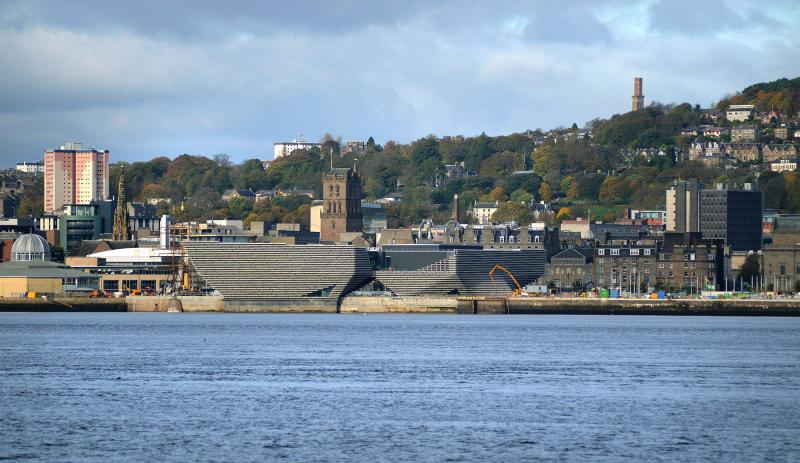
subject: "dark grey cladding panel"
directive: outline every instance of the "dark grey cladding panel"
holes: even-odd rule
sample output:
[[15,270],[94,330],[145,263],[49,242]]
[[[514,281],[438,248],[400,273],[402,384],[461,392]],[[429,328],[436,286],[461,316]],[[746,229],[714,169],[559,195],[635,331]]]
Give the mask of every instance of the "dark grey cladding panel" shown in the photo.
[[334,304],[344,294],[366,283],[371,277],[371,265],[366,249],[349,246],[306,245],[298,246],[263,243],[228,243],[186,242],[184,247],[194,268],[210,286],[221,292],[226,300],[235,302],[257,305],[271,301],[304,300],[327,301]]
[[489,271],[498,263],[510,271],[521,285],[528,284],[544,274],[546,251],[539,249],[532,250],[460,250],[450,253],[449,271],[375,271],[375,278],[390,291],[400,296],[410,296],[430,294],[491,295],[505,295],[516,287],[509,277],[501,271],[494,273],[494,285],[488,275]]
[[412,270],[416,270],[447,258],[449,254],[445,251],[422,251],[420,252],[388,251],[384,254],[390,259],[390,266],[392,270],[407,271]]

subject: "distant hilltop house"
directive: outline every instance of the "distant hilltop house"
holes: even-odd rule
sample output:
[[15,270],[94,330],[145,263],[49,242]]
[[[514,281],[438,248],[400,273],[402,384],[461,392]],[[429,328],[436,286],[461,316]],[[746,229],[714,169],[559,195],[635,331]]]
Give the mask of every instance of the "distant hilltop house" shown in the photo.
[[797,159],[796,158],[792,159],[782,159],[776,162],[772,162],[770,165],[770,170],[774,172],[783,172],[792,171],[792,172],[797,170]]
[[731,142],[746,142],[755,141],[759,134],[759,128],[755,125],[739,125],[731,129]]
[[290,155],[293,151],[303,149],[308,150],[314,147],[321,147],[320,143],[309,142],[303,139],[302,133],[301,132],[296,140],[285,142],[278,142],[274,143],[274,159],[278,159],[284,156]]
[[262,201],[278,197],[286,197],[295,195],[306,196],[312,199],[315,199],[317,193],[313,190],[305,189],[289,189],[285,190],[281,189],[275,190],[259,190],[255,192],[255,201]]
[[726,115],[726,119],[732,122],[745,122],[753,116],[754,112],[754,105],[730,105],[725,114]]
[[700,112],[701,117],[709,121],[716,122],[722,117],[722,112],[717,109],[712,108],[710,109],[702,109]]
[[43,174],[45,170],[43,162],[21,162],[16,164],[16,170],[19,172],[31,174]]
[[729,134],[729,129],[722,127],[714,127],[708,126],[710,127],[703,127],[702,131],[702,135],[706,137],[711,138],[721,139],[725,135]]
[[343,155],[349,154],[356,153],[366,150],[366,142],[359,140],[350,140],[345,143],[341,148],[340,154]]
[[792,131],[785,123],[780,126],[775,128],[773,133],[775,138],[782,140],[786,140],[790,139],[792,135]]
[[792,144],[778,144],[774,145],[765,145],[762,151],[764,162],[774,162],[783,159],[795,159],[798,155],[798,149]]
[[227,190],[222,194],[221,199],[226,202],[232,199],[240,197],[250,201],[255,201],[256,197],[255,193],[249,190],[235,190],[231,189]]
[[499,206],[499,201],[493,202],[476,202],[474,203],[470,213],[478,222],[478,224],[484,225],[492,223],[491,217],[497,210]]
[[761,145],[757,143],[732,143],[723,145],[723,152],[728,155],[733,157],[739,161],[744,163],[755,162],[759,162],[761,159]]

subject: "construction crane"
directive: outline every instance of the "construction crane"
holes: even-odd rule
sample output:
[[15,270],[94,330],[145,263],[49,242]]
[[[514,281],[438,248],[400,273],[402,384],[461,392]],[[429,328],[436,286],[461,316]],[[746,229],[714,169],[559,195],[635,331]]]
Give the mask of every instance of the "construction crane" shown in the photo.
[[498,270],[501,270],[506,273],[513,282],[516,287],[508,296],[509,297],[518,296],[522,295],[522,288],[517,280],[510,271],[500,264],[496,264],[488,273],[488,275],[494,287],[497,288],[496,284],[493,277],[494,273]]

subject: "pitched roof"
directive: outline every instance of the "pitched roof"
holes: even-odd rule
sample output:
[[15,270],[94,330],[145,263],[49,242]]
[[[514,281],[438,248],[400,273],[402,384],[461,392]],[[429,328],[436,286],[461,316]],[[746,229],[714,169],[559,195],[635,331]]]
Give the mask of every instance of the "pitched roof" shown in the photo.
[[591,249],[577,248],[569,248],[565,250],[560,252],[552,257],[551,259],[561,259],[565,258],[576,259],[589,259],[592,255]]
[[137,244],[135,240],[83,240],[80,245],[76,256],[84,257],[97,252],[103,251],[136,247]]
[[90,274],[82,271],[70,269],[63,264],[46,261],[10,261],[8,262],[0,263],[0,278],[5,277],[51,278],[88,278],[99,279],[99,276]]

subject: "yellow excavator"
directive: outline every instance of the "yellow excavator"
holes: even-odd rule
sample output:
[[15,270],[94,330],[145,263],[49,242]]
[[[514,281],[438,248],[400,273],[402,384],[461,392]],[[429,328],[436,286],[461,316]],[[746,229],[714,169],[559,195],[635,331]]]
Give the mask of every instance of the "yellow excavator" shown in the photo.
[[488,273],[488,275],[494,287],[497,288],[493,275],[498,270],[505,272],[513,282],[516,287],[507,297],[522,296],[523,292],[522,288],[517,280],[510,271],[500,264],[496,264]]

